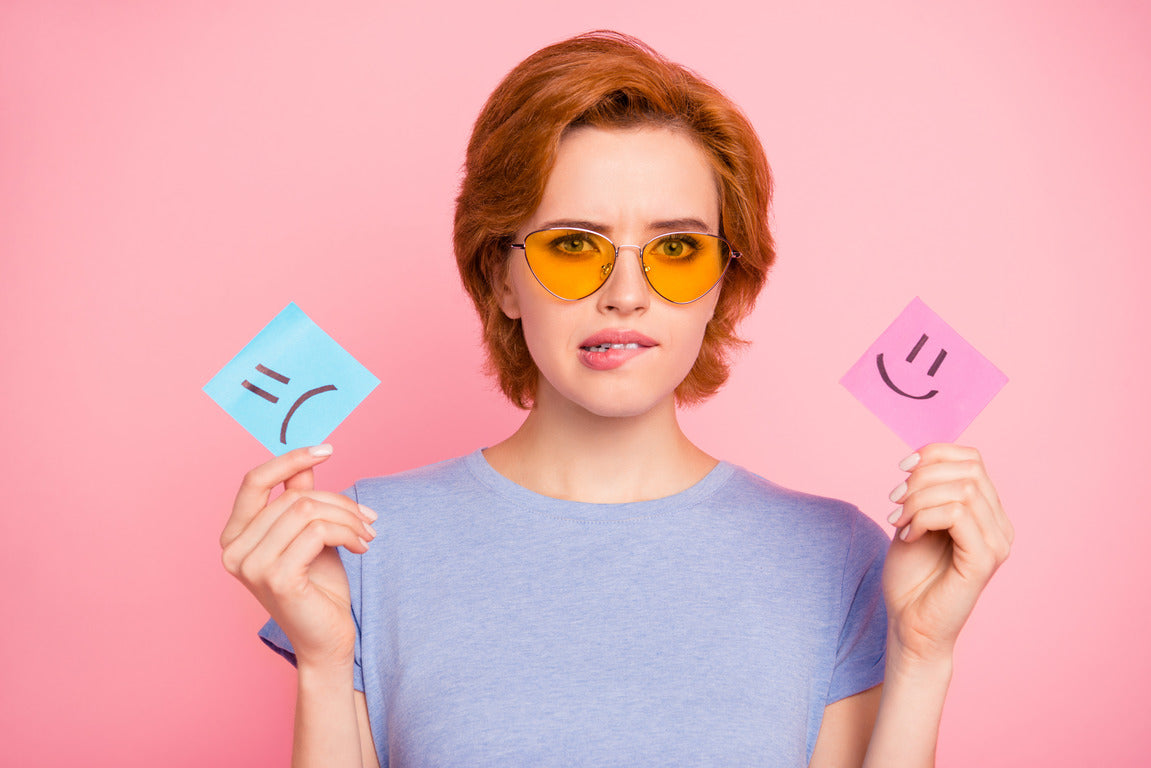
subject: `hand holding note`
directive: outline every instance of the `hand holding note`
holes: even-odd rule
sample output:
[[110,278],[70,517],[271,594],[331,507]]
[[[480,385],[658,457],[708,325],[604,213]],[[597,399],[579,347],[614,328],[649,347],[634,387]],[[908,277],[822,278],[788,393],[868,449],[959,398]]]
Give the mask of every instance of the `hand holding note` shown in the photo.
[[840,380],[845,387],[917,451],[899,464],[908,477],[891,492],[890,500],[899,506],[887,519],[897,530],[884,567],[884,593],[891,627],[888,651],[889,670],[923,666],[949,669],[954,643],[988,581],[1008,556],[1015,534],[978,451],[952,443],[1004,385],[1008,378],[916,297]]
[[[253,469],[245,476],[235,499],[233,511],[220,537],[224,567],[251,591],[287,635],[295,650],[298,664],[331,667],[352,663],[355,642],[355,630],[350,607],[350,595],[346,574],[335,547],[343,546],[353,553],[363,554],[375,533],[370,524],[377,514],[341,494],[314,490],[313,467],[331,455],[330,445],[297,449]],[[271,500],[272,490],[284,482],[285,492]]]
[[891,492],[891,501],[900,505],[887,520],[898,529],[884,567],[884,594],[897,647],[888,651],[903,652],[917,661],[949,659],[959,633],[996,569],[1008,558],[1015,532],[977,450],[942,442],[924,446],[899,465],[908,474],[907,479]]

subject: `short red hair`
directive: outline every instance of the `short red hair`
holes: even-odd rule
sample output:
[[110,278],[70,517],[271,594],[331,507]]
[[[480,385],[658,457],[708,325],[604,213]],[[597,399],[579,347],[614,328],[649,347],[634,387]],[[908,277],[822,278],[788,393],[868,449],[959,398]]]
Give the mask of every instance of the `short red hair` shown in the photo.
[[503,315],[494,287],[502,281],[514,235],[538,208],[564,132],[575,126],[615,128],[657,125],[679,129],[694,138],[709,157],[718,181],[721,207],[721,233],[743,257],[733,260],[723,280],[715,314],[707,326],[698,359],[676,391],[677,403],[694,404],[714,394],[728,378],[730,351],[744,342],[735,333],[736,326],[752,309],[775,256],[768,218],[773,183],[766,157],[753,127],[737,106],[712,85],[683,66],[671,62],[635,38],[608,30],[578,36],[539,50],[514,68],[492,93],[477,119],[467,150],[465,172],[455,211],[454,246],[461,278],[480,315],[488,358],[487,369],[496,376],[505,395],[519,407],[531,407],[540,375],[528,351],[520,322]]

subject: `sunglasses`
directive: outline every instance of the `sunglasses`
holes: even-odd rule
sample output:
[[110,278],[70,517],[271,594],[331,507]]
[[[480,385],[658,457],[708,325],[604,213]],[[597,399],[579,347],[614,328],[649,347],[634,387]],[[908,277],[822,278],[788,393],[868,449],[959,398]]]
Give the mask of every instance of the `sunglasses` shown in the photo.
[[645,278],[655,292],[670,302],[684,304],[695,301],[708,293],[720,281],[732,258],[741,257],[724,239],[715,235],[693,232],[673,232],[655,237],[642,246],[614,244],[609,238],[593,231],[575,228],[555,228],[535,231],[527,235],[522,243],[513,243],[511,247],[523,250],[530,269],[540,284],[557,298],[572,301],[587,297],[601,288],[612,272],[621,249],[632,248],[639,252]]

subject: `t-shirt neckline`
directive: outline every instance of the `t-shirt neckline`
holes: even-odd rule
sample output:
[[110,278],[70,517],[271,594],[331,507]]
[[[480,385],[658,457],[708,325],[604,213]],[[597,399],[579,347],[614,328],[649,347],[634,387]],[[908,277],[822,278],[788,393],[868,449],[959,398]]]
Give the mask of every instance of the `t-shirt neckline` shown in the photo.
[[634,502],[612,503],[581,502],[550,497],[528,489],[503,476],[489,464],[480,448],[465,457],[465,464],[474,476],[484,485],[522,508],[548,515],[591,521],[616,521],[664,515],[694,506],[713,494],[734,475],[735,466],[722,460],[696,483],[680,492],[661,498]]

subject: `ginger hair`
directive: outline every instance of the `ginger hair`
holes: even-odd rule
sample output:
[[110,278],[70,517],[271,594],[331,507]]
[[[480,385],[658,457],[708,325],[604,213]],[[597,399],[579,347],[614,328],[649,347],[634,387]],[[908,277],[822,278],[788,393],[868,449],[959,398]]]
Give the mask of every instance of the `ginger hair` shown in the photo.
[[709,158],[719,186],[721,233],[742,256],[732,260],[722,282],[714,316],[708,323],[696,363],[674,392],[678,404],[693,405],[713,395],[729,377],[731,352],[746,343],[736,335],[736,326],[752,310],[775,256],[768,215],[772,192],[772,176],[762,147],[752,125],[735,104],[711,84],[688,69],[670,61],[635,38],[608,30],[580,35],[539,50],[514,68],[491,94],[476,121],[468,146],[454,224],[454,248],[461,279],[479,314],[487,357],[486,370],[497,378],[502,391],[517,407],[531,408],[540,374],[528,350],[519,319],[509,319],[501,310],[496,289],[503,278],[516,232],[538,208],[563,135],[572,128],[587,126],[609,129],[657,126],[680,130],[695,140]]

